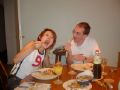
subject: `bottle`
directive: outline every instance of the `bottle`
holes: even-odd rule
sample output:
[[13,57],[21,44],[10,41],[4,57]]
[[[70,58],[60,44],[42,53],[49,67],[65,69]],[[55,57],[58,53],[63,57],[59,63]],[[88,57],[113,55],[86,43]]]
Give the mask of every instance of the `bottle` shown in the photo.
[[102,69],[101,64],[102,60],[98,49],[97,51],[96,49],[95,54],[93,64],[93,71],[94,79],[100,79],[101,77]]

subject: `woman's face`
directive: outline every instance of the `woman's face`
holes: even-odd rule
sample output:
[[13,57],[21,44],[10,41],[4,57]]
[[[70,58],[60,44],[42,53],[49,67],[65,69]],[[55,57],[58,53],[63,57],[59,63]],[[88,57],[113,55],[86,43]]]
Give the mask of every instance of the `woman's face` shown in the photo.
[[46,31],[41,38],[41,42],[44,43],[45,49],[50,47],[53,43],[54,39],[52,32],[48,31]]

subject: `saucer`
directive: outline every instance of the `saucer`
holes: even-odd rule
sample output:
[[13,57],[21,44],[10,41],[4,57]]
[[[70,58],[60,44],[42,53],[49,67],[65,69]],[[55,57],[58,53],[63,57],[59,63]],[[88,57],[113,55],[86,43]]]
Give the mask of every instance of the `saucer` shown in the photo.
[[103,77],[102,75],[100,79],[95,79],[94,77],[92,81],[94,82],[95,81],[102,80],[103,78]]

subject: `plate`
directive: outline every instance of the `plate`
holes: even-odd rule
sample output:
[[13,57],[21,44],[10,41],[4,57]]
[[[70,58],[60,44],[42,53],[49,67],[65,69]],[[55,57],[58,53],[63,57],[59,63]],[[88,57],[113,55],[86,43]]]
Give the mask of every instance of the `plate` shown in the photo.
[[96,79],[94,77],[92,81],[95,82],[93,81],[98,81],[103,79],[103,75],[100,77],[102,78]]
[[[63,88],[66,90],[71,90],[75,88],[71,88],[70,86],[71,84],[76,82],[76,79],[71,79],[73,80],[69,80],[63,83]],[[89,90],[93,87],[92,86],[90,82],[89,85],[86,86],[81,88],[76,88],[74,89],[77,90]]]
[[79,71],[92,70],[93,68],[93,64],[91,63],[86,63],[84,64],[71,64],[71,68],[75,70]]
[[43,68],[41,69],[40,69],[31,74],[34,78],[42,80],[50,80],[55,78],[59,75],[57,75],[54,73],[52,68]]

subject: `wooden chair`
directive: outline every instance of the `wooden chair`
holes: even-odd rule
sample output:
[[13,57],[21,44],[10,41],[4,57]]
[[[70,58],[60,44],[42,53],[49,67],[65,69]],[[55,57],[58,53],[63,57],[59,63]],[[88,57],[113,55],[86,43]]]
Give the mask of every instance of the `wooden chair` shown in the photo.
[[0,71],[0,90],[4,90],[4,85],[1,73]]
[[5,66],[0,59],[0,66],[3,72],[8,79],[8,71],[7,71]]
[[64,56],[66,56],[66,50],[62,49],[60,50],[55,50],[54,49],[53,54],[55,54],[55,62],[56,64],[57,60],[61,61],[61,57]]
[[0,59],[0,83],[2,86],[1,85],[0,90],[6,90],[6,86],[8,75],[7,66],[6,68],[5,63],[4,65]]

